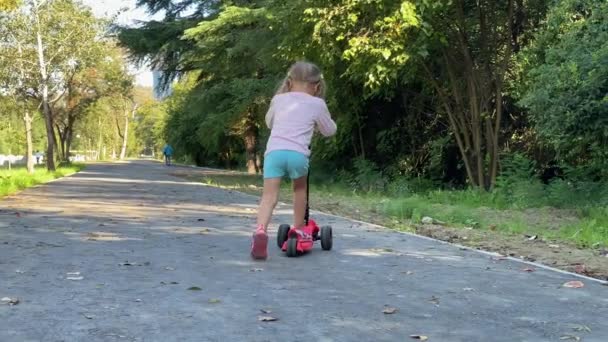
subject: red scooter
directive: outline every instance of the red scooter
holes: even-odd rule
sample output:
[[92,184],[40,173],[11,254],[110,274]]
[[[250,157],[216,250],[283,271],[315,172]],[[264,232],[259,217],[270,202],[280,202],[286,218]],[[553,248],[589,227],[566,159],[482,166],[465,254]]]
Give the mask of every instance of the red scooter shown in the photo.
[[314,220],[309,218],[309,176],[307,179],[307,193],[306,195],[307,203],[305,215],[305,226],[300,229],[296,229],[287,224],[280,225],[277,237],[277,246],[286,252],[288,257],[295,257],[312,250],[315,241],[320,240],[322,249],[328,251],[332,249],[333,242],[332,227],[328,226],[319,227]]

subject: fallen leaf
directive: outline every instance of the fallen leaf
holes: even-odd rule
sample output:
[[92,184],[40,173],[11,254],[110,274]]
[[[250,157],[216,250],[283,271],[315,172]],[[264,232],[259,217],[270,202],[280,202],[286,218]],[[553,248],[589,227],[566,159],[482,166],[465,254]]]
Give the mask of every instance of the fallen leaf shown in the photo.
[[580,281],[571,281],[564,284],[563,283],[563,287],[570,288],[580,288],[584,287],[584,283]]
[[78,277],[66,277],[67,280],[70,280],[77,281],[85,279],[81,276],[76,276]]
[[258,321],[267,322],[277,321],[278,319],[278,318],[271,316],[258,316]]
[[10,306],[18,305],[20,302],[20,300],[16,298],[4,297],[0,300],[3,304],[11,305]]
[[500,261],[507,260],[507,257],[503,256],[499,256],[495,257],[491,257],[491,260],[496,261]]
[[124,262],[118,265],[121,266],[140,266],[140,264],[126,261],[127,262]]
[[531,268],[524,268],[523,271],[526,272],[535,272],[535,269]]
[[574,269],[575,273],[582,274],[587,273],[586,266],[582,264],[577,264]]
[[526,257],[522,257],[523,260],[531,262],[535,262],[536,260],[536,258],[534,257],[528,256],[524,256]]
[[419,340],[423,341],[427,341],[429,339],[428,336],[422,335],[410,335],[410,338]]
[[579,325],[574,327],[573,326],[573,330],[579,332],[585,332],[590,333],[592,330],[587,326],[583,325]]
[[191,287],[187,289],[189,290],[194,291],[201,291],[203,290],[199,287],[193,286],[195,287]]
[[388,307],[388,306],[384,308],[383,311],[384,314],[393,314],[397,312],[398,310],[399,309],[392,307]]
[[221,303],[221,300],[216,298],[211,298],[213,299],[209,299],[208,302],[211,304],[216,304]]

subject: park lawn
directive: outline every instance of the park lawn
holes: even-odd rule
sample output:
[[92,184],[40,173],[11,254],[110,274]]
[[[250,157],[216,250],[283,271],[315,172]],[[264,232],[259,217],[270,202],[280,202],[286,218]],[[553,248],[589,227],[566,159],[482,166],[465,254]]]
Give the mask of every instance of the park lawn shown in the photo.
[[[516,210],[512,209],[501,209],[479,206],[476,200],[466,201],[467,197],[477,196],[473,192],[463,191],[444,191],[423,195],[414,194],[406,197],[397,197],[374,193],[363,193],[357,194],[338,184],[330,185],[311,184],[311,205],[314,209],[362,220],[368,220],[394,228],[413,232],[424,217],[432,217],[436,223],[469,230],[486,230],[500,232],[511,235],[525,235],[542,237],[548,240],[560,240],[573,243],[582,248],[608,248],[608,210],[604,208],[588,208],[584,210],[572,210],[547,207]],[[260,176],[237,173],[218,173],[205,173],[201,181],[205,184],[260,195],[263,182]],[[281,201],[290,202],[291,191],[289,183],[284,182],[281,191]]]
[[76,173],[84,168],[84,164],[71,164],[58,167],[56,171],[52,172],[47,171],[45,168],[41,167],[36,168],[34,174],[29,175],[24,167],[15,167],[11,170],[5,169],[0,169],[0,197],[11,195],[24,189],[56,179]]
[[[484,199],[474,198],[479,192],[445,190],[423,194],[413,194],[406,196],[391,196],[380,193],[357,193],[340,184],[321,185],[312,183],[310,198],[312,208],[328,213],[385,226],[397,230],[415,233],[459,244],[534,261],[608,280],[608,212],[606,208],[596,207],[581,209],[561,209],[550,207],[507,209],[480,206]],[[183,170],[174,172],[179,176],[211,186],[234,190],[255,195],[261,195],[263,181],[260,176],[248,175],[240,172]],[[291,202],[290,183],[284,182],[281,191],[281,201]],[[422,224],[423,217],[432,217],[434,224]]]

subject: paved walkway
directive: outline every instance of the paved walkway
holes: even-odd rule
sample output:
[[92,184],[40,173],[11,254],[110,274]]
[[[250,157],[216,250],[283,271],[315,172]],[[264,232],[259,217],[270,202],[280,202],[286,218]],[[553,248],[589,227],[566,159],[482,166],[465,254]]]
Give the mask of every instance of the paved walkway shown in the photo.
[[[608,341],[608,286],[570,275],[539,268],[527,273],[528,265],[508,260],[496,260],[485,254],[329,216],[317,216],[317,220],[334,225],[334,250],[325,253],[318,246],[312,253],[296,259],[286,258],[272,243],[268,262],[253,262],[248,255],[250,230],[254,223],[256,199],[243,194],[202,186],[169,176],[168,168],[147,161],[122,164],[97,164],[72,177],[34,188],[0,201],[0,297],[18,298],[18,305],[0,304],[0,341],[409,341],[411,335],[427,335],[430,341],[577,341]],[[564,282],[582,279],[585,288],[563,288]],[[289,208],[280,208],[278,220],[289,222]],[[260,322],[260,316],[273,316],[278,321]],[[389,306],[398,310],[392,314],[385,314]]]

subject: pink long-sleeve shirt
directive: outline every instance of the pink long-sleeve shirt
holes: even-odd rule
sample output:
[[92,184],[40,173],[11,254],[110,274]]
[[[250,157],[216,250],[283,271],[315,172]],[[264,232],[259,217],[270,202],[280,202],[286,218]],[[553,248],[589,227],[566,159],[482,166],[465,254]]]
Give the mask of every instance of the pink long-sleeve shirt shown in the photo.
[[266,154],[273,151],[280,150],[290,150],[302,153],[307,156],[311,156],[309,147],[316,126],[321,135],[328,137],[335,134],[337,128],[336,124],[332,119],[327,106],[323,99],[301,92],[288,92],[274,96],[271,102],[270,107],[266,115],[266,124],[271,130],[271,134],[267,144]]

